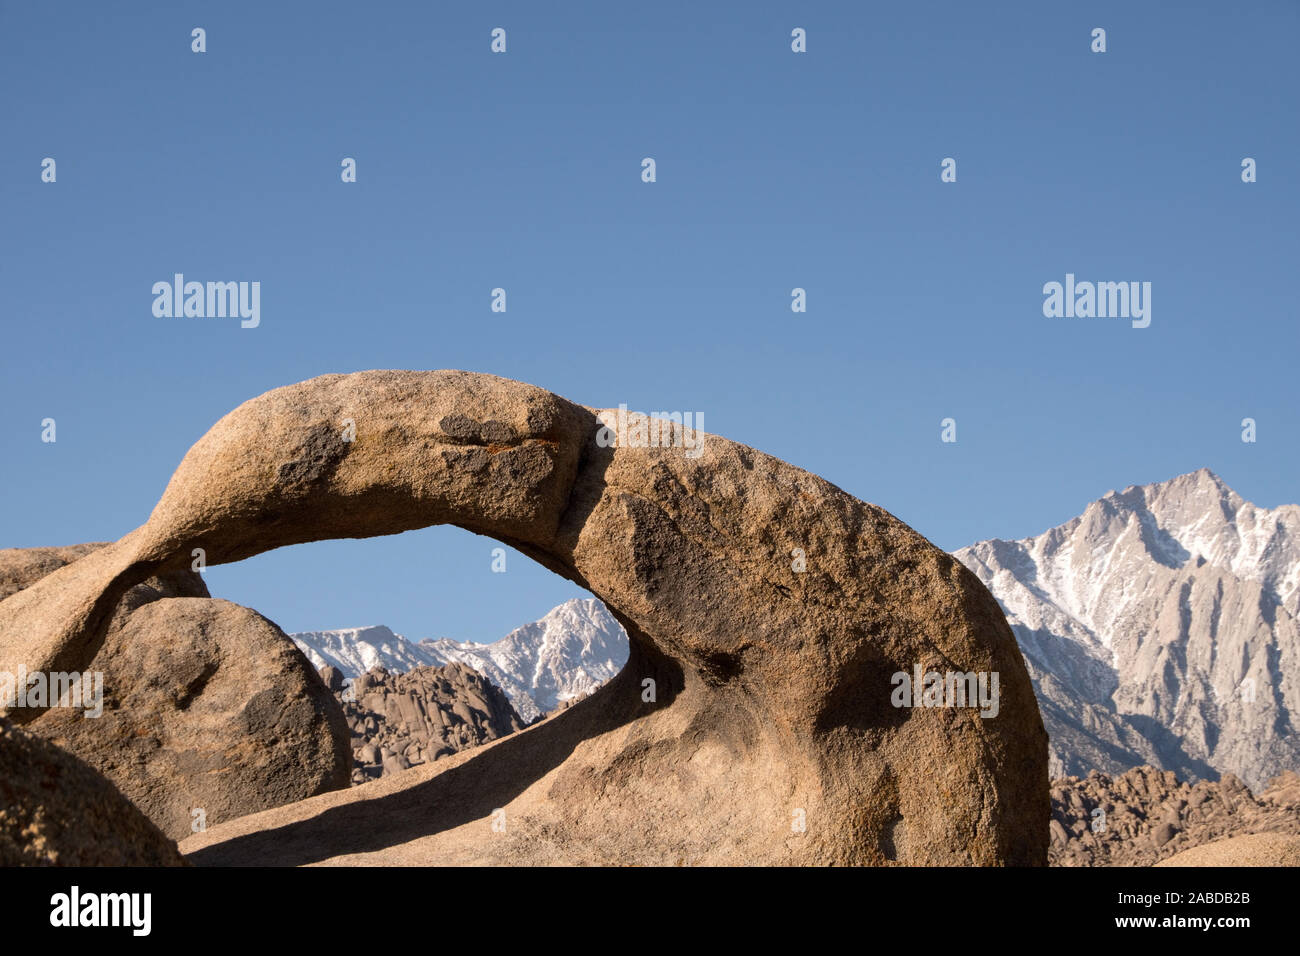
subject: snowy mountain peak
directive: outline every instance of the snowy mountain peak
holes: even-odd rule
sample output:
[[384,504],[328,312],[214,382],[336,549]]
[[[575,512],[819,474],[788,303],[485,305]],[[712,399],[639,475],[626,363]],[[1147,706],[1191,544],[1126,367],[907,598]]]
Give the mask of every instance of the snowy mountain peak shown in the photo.
[[1260,508],[1242,499],[1216,473],[1203,469],[1162,482],[1112,491],[1088,505],[1080,516],[1035,537],[1013,541],[987,540],[954,552],[997,596],[1019,640],[1034,679],[1052,742],[1054,773],[1120,770],[1146,761],[1194,777],[1232,771],[1253,785],[1300,760],[1289,717],[1300,704],[1300,687],[1291,676],[1300,665],[1300,507]]
[[411,641],[383,627],[307,632],[290,635],[316,667],[331,663],[347,677],[354,677],[377,665],[402,673],[418,665],[441,665],[456,661],[478,670],[505,691],[518,713],[527,721],[555,709],[562,702],[589,693],[617,674],[629,656],[626,633],[599,600],[571,599],[536,621],[523,626],[490,645],[446,639]]
[[484,646],[446,640],[422,641],[420,647],[461,661],[485,674],[505,690],[525,720],[550,711],[564,701],[585,695],[617,674],[627,659],[627,636],[602,603],[594,599],[573,599],[559,606],[540,619],[517,629],[498,641]]
[[433,660],[415,644],[396,634],[383,625],[338,630],[306,632],[290,635],[316,668],[330,665],[340,670],[345,677],[355,677],[378,665],[395,672],[405,672],[419,665],[442,663]]

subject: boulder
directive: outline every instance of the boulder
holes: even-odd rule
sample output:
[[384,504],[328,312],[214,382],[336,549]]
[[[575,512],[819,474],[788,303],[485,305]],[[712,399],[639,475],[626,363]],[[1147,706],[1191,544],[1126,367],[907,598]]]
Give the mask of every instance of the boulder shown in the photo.
[[[343,794],[329,794],[218,827],[227,836],[291,818],[300,824],[292,841],[257,834],[222,847],[213,831],[190,840],[208,861],[299,861],[370,855],[379,861],[1042,865],[1046,859],[1049,813],[1046,736],[1020,652],[997,602],[967,569],[897,519],[817,477],[746,446],[676,425],[651,430],[521,383],[475,373],[374,371],[322,377],[267,393],[242,405],[217,423],[185,456],[146,525],[0,602],[0,667],[71,669],[92,659],[121,595],[148,576],[185,567],[194,548],[204,548],[210,565],[237,561],[272,548],[333,537],[365,537],[448,523],[503,541],[599,596],[630,635],[630,657],[622,673],[585,701],[518,735],[401,774]],[[899,678],[920,672],[998,677],[997,707],[898,705]]]
[[0,719],[0,866],[184,866],[174,841],[166,836],[107,779],[80,760],[4,719]]
[[[85,670],[100,674],[103,714],[87,718],[90,708],[52,708],[28,725],[28,729],[57,743],[108,777],[174,840],[188,836],[199,818],[214,823],[349,785],[348,735],[340,709],[291,640],[273,624],[247,608],[209,598],[203,579],[186,566],[131,586],[112,611],[103,642]],[[100,543],[58,548],[0,550],[0,593],[17,594],[50,573],[104,547]]]
[[341,710],[305,657],[279,628],[256,612],[226,601],[200,598],[166,598],[139,607],[111,632],[90,667],[103,672],[104,713],[95,719],[71,709],[50,709],[28,726],[103,772],[168,835],[178,840],[190,834],[199,821],[209,825],[350,785],[349,735]]
[[337,693],[342,691],[344,687],[344,677],[341,671],[331,665],[326,665],[318,670],[318,672],[325,686],[332,692]]

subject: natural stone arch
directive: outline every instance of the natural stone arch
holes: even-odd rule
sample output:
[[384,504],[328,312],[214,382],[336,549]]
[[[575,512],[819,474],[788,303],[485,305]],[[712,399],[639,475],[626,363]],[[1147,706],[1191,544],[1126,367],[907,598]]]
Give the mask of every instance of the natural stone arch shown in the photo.
[[[146,525],[0,604],[0,667],[74,671],[94,654],[107,615],[127,589],[150,575],[187,566],[198,547],[211,565],[236,560],[276,547],[334,537],[367,537],[447,522],[506,542],[602,598],[629,633],[633,649],[625,672],[595,695],[545,724],[430,771],[441,797],[472,794],[475,808],[503,797],[516,825],[499,839],[474,848],[461,833],[473,821],[448,818],[424,848],[439,858],[514,861],[1041,864],[1046,858],[1048,804],[1046,736],[1015,640],[994,599],[964,567],[893,517],[802,470],[723,438],[708,435],[697,458],[676,447],[600,447],[596,412],[522,383],[475,373],[376,371],[326,376],[266,393],[229,413],[189,450]],[[891,676],[922,670],[998,673],[1001,694],[998,716],[983,720],[972,708],[894,708]],[[642,680],[656,680],[656,701],[642,701]],[[805,572],[791,570],[795,547],[807,555]],[[506,758],[519,764],[524,783],[512,780]],[[347,419],[355,423],[355,441],[344,441]]]

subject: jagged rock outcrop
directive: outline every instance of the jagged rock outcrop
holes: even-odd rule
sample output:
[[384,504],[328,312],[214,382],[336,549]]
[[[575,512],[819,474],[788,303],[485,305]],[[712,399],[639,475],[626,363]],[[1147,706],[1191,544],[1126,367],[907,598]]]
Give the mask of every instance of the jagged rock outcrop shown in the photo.
[[[0,602],[0,664],[54,669],[88,662],[102,642],[109,613],[125,591],[148,575],[183,567],[200,547],[211,565],[245,558],[275,547],[333,537],[374,536],[446,522],[500,539],[594,593],[625,627],[631,642],[628,665],[590,698],[523,732],[368,785],[236,820],[185,841],[202,862],[299,862],[335,860],[508,863],[566,862],[1040,864],[1046,860],[1048,798],[1046,738],[1023,661],[997,603],[969,571],[895,518],[816,477],[745,446],[676,425],[630,427],[530,385],[464,372],[367,372],[326,376],[266,393],[228,414],[188,452],[147,524]],[[915,671],[998,676],[997,708],[898,706],[896,675]]]
[[[83,670],[97,674],[94,683],[102,697],[95,717],[90,706],[50,708],[26,727],[72,753],[106,776],[172,839],[184,838],[197,826],[209,825],[349,785],[351,759],[342,713],[305,658],[281,630],[254,610],[211,598],[200,576],[186,569],[151,578],[127,591],[114,609],[101,647]],[[102,545],[84,545],[71,548],[0,551],[0,578],[17,593],[62,566],[94,553]]]
[[1291,504],[1265,510],[1246,502],[1213,473],[1205,469],[1163,482],[1112,492],[1087,507],[1081,516],[1031,539],[984,541],[955,553],[999,599],[1021,644],[1050,737],[1053,777],[1099,770],[1114,774],[1144,763],[1173,771],[1184,779],[1213,779],[1230,772],[1256,788],[1280,772],[1300,767],[1300,733],[1291,716],[1300,711],[1300,507]]
[[0,866],[176,866],[185,865],[174,841],[166,836],[103,776],[78,759],[40,738],[0,718]]
[[338,697],[352,735],[353,783],[362,783],[486,743],[522,729],[525,725],[502,690],[479,673],[457,662],[439,667],[421,666],[404,673],[390,673],[382,668],[371,669],[344,688],[341,673],[329,666],[320,670],[323,678],[328,670],[337,675]]
[[1071,777],[1053,782],[1050,859],[1053,866],[1148,866],[1195,847],[1244,834],[1300,835],[1300,779],[1293,773],[1283,774],[1256,797],[1238,778],[1228,774],[1219,782],[1200,781],[1194,785],[1179,781],[1173,772],[1140,766],[1114,777],[1094,771],[1085,778]]

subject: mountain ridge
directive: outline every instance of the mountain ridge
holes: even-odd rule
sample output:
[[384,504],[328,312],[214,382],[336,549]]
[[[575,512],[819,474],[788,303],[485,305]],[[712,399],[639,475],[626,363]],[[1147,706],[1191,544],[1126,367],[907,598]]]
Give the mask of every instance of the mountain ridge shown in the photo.
[[1300,704],[1300,687],[1290,675],[1300,659],[1296,620],[1300,613],[1300,505],[1260,508],[1246,501],[1213,472],[1205,468],[1161,482],[1109,492],[1087,506],[1082,514],[1036,536],[1014,540],[988,539],[953,552],[995,595],[1013,627],[1031,673],[1051,739],[1053,776],[1082,775],[1094,769],[1113,774],[1144,763],[1196,780],[1231,771],[1253,786],[1300,763],[1290,715]]
[[558,606],[536,621],[523,625],[495,642],[480,644],[443,638],[412,641],[382,626],[296,633],[290,636],[316,667],[334,666],[347,678],[356,678],[377,665],[391,671],[406,671],[418,667],[460,663],[477,670],[502,689],[524,721],[532,721],[569,700],[586,695],[618,673],[628,657],[627,639],[621,627],[599,600],[574,598]]

